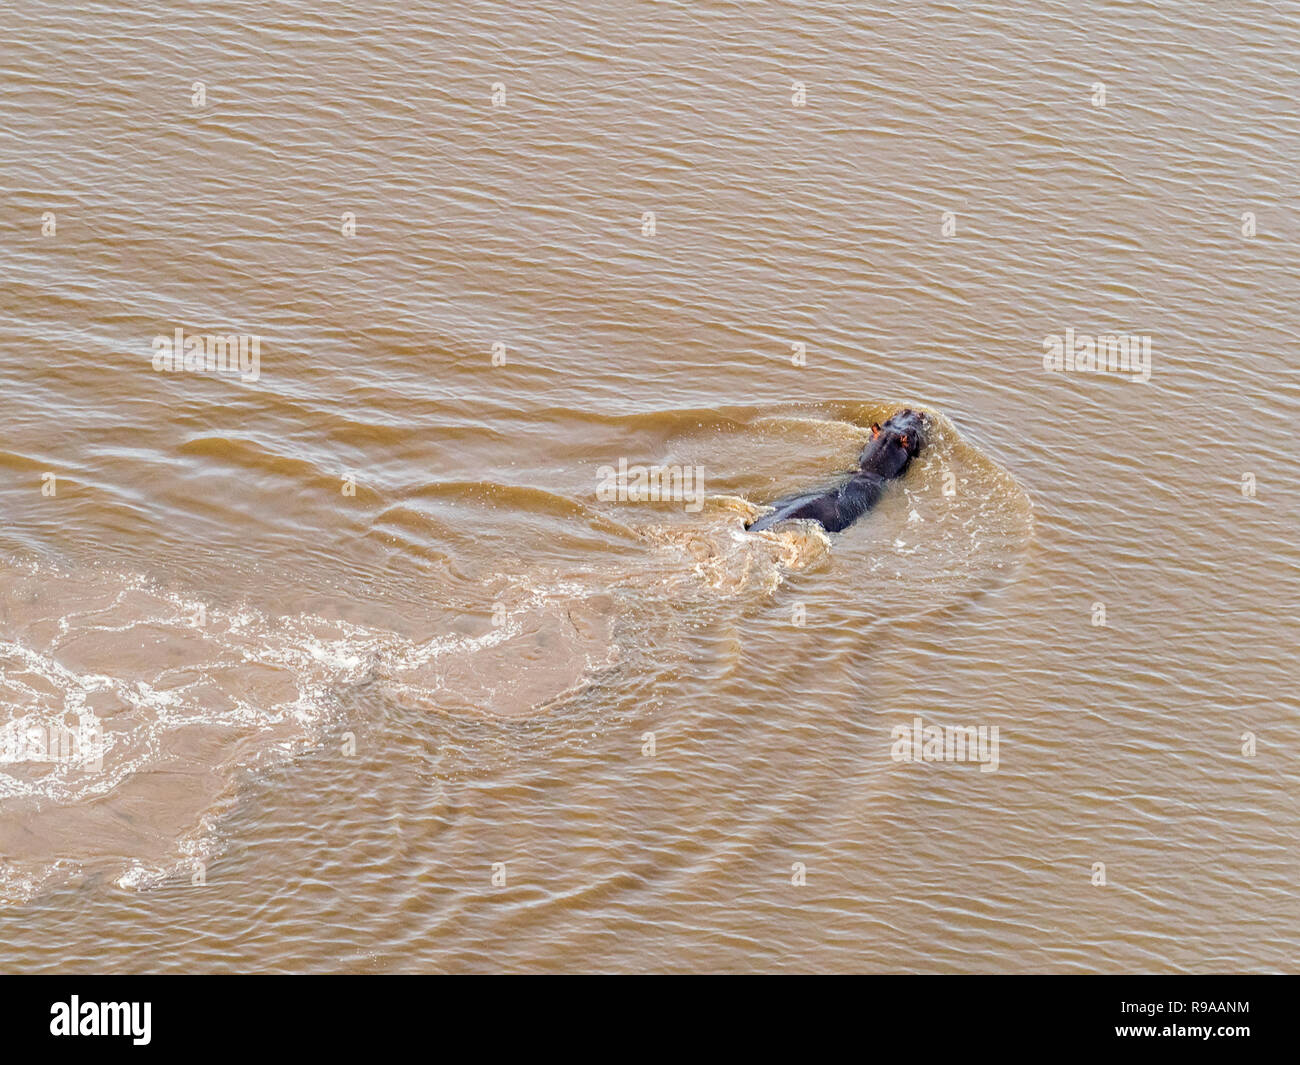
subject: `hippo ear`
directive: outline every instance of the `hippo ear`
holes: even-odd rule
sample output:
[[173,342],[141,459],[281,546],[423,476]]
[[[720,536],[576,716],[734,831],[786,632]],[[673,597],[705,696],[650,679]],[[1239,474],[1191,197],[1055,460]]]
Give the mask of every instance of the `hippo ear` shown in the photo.
[[871,437],[873,440],[880,435],[882,430],[879,424],[873,422],[870,428],[871,433]]

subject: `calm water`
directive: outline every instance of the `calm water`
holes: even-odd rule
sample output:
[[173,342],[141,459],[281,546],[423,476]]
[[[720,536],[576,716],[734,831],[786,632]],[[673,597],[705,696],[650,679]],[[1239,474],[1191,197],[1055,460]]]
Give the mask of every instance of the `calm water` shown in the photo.
[[[1300,939],[1297,499],[1300,17],[1286,5],[1194,3],[801,4],[161,3],[148,8],[10,0],[0,18],[0,740],[0,965],[6,971],[416,971],[549,970],[1294,971]],[[843,534],[743,532],[757,506],[850,468],[872,422],[905,402],[935,411],[936,438],[876,512]],[[155,371],[153,339],[176,332],[258,337],[255,375]],[[1045,337],[1149,337],[1150,379],[1044,368]],[[925,725],[998,728],[998,766],[897,761],[894,729]],[[620,462],[702,470],[696,503],[599,499],[599,468]],[[101,738],[53,753],[52,736]]]

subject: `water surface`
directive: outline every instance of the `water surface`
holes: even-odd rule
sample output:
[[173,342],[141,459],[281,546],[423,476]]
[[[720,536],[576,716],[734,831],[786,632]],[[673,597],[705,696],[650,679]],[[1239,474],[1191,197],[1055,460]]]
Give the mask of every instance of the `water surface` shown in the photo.
[[[1273,4],[798,4],[248,4],[80,5],[18,1],[0,11],[0,502],[0,726],[52,736],[90,716],[103,727],[102,764],[13,760],[0,765],[0,940],[5,971],[1157,971],[1294,970],[1297,944],[1296,477],[1298,19]],[[876,512],[843,534],[743,532],[757,506],[850,469],[870,423],[904,403],[935,411],[936,439]],[[1044,338],[1066,332],[1150,336],[1151,379],[1044,370]],[[258,376],[155,372],[151,343],[175,331],[260,337]],[[890,732],[920,716],[927,724],[999,727],[999,765],[897,763]],[[703,469],[702,505],[600,501],[597,470],[620,461]]]

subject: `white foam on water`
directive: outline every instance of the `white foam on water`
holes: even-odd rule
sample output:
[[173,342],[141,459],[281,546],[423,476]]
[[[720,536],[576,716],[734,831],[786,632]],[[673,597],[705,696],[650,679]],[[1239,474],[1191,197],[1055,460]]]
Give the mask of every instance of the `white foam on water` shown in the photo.
[[[19,609],[9,608],[11,630],[0,637],[0,806],[0,899],[21,902],[79,873],[106,872],[123,888],[146,889],[183,875],[220,848],[220,812],[243,770],[265,768],[317,744],[336,713],[333,693],[350,684],[376,679],[389,695],[417,697],[432,710],[524,716],[583,689],[587,677],[617,664],[621,653],[600,610],[584,618],[578,608],[594,595],[589,585],[562,580],[541,588],[514,581],[515,594],[497,622],[476,635],[449,634],[416,641],[389,631],[311,615],[273,617],[247,608],[225,613],[197,601],[154,590],[138,577],[114,578],[102,573],[86,576],[29,568],[22,572]],[[99,823],[105,801],[127,821],[139,804],[185,821],[178,831],[144,826],[137,840],[130,831],[104,836]],[[74,730],[89,716],[102,736],[92,758],[82,749],[72,757],[39,739]],[[190,772],[193,758],[207,759],[199,770],[213,778],[193,796],[183,787],[153,792],[139,783],[172,771]],[[147,854],[122,853],[158,834],[167,836]]]

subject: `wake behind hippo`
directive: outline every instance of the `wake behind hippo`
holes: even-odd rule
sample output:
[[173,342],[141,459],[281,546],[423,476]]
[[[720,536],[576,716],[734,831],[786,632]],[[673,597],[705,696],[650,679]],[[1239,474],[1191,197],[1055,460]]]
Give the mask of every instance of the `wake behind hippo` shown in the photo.
[[851,525],[879,501],[888,482],[901,476],[926,442],[926,418],[921,412],[905,409],[892,415],[883,425],[873,424],[871,428],[872,438],[861,453],[859,469],[845,482],[824,492],[803,494],[777,500],[775,511],[746,526],[750,531],[762,531],[781,521],[800,519],[817,521],[829,532],[839,532]]

